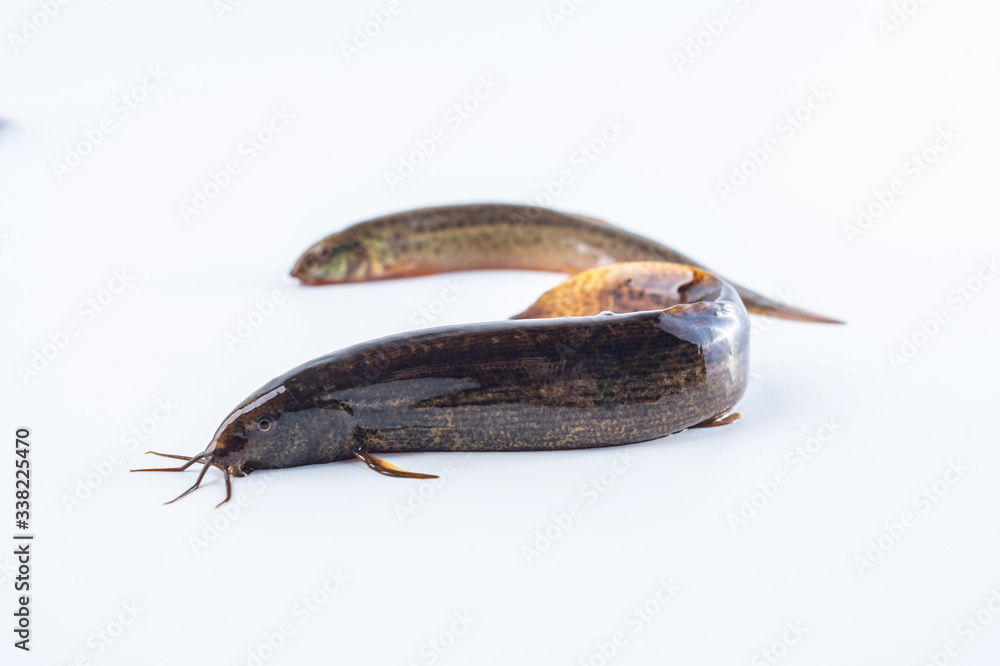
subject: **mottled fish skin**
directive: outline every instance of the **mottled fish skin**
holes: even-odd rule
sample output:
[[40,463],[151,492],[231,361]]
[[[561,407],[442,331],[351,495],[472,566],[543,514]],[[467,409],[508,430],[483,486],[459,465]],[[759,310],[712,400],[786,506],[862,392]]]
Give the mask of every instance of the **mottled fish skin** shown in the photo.
[[[531,206],[500,204],[472,204],[426,208],[393,214],[359,223],[325,238],[308,249],[295,264],[291,274],[305,284],[313,285],[401,278],[455,271],[487,269],[520,269],[549,271],[573,274],[593,268],[621,262],[658,261],[685,264],[708,271],[706,267],[690,258],[652,240],[595,219]],[[734,284],[749,312],[794,320],[833,323],[842,322],[790,306]]]
[[708,275],[709,288],[697,291],[700,300],[659,310],[590,316],[506,321],[434,328],[367,342],[314,359],[269,382],[244,400],[221,424],[206,452],[188,459],[184,469],[197,461],[224,470],[229,498],[229,476],[243,476],[254,471],[333,462],[358,457],[374,469],[388,475],[427,477],[400,470],[374,454],[426,451],[515,451],[576,449],[619,445],[654,439],[695,426],[728,423],[737,416],[728,414],[744,393],[748,371],[749,325],[746,309],[732,286]]

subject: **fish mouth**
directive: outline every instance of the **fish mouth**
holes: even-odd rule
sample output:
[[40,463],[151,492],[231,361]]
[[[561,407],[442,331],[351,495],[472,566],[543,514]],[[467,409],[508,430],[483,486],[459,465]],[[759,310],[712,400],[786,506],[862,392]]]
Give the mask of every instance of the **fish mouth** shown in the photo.
[[323,278],[315,268],[323,263],[322,257],[326,250],[322,243],[317,243],[300,256],[290,272],[290,275],[306,285],[314,285],[329,284],[330,280]]
[[303,253],[292,268],[291,275],[306,285],[325,285],[349,282],[362,282],[381,278],[381,275],[374,274],[373,267],[378,265],[372,249],[363,241],[352,239],[346,239],[339,234],[327,238],[315,244]]
[[329,284],[327,282],[309,272],[308,265],[303,265],[301,258],[293,268],[290,273],[291,276],[297,279],[303,284],[313,286],[318,285]]

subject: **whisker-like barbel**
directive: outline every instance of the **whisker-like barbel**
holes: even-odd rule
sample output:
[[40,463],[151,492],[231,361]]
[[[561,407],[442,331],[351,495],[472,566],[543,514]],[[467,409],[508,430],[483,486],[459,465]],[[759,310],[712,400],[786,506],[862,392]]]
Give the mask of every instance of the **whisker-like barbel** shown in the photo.
[[223,472],[226,489],[226,498],[215,507],[218,508],[230,500],[232,495],[230,476],[230,470],[212,461],[212,451],[207,451],[195,456],[186,456],[174,454],[166,454],[150,451],[145,453],[164,457],[178,459],[187,461],[184,465],[174,468],[131,469],[132,472],[177,472],[184,471],[196,463],[200,463],[204,465],[195,483],[186,491],[166,504],[175,502],[198,488],[210,467],[216,466]]
[[211,452],[204,452],[192,457],[173,454],[163,454],[150,451],[146,453],[176,459],[187,460],[187,464],[174,468],[159,468],[131,469],[130,472],[179,472],[187,469],[196,463],[205,463],[205,459],[211,456]]
[[206,464],[202,469],[195,482],[192,486],[176,498],[165,503],[166,504],[170,504],[175,502],[197,489],[208,471],[213,465],[211,464]]

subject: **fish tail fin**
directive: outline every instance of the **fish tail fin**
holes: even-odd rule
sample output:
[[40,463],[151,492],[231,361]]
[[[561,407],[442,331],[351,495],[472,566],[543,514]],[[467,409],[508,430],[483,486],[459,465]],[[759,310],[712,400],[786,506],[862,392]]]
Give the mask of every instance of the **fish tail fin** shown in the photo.
[[736,289],[750,313],[797,321],[820,323],[844,324],[847,322],[821,315],[781,302],[772,299],[748,289],[736,286]]

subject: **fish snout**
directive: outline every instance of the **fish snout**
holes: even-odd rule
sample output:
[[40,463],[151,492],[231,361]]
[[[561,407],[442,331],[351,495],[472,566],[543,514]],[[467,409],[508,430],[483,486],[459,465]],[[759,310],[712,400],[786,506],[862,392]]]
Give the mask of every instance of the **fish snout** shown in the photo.
[[327,244],[322,241],[315,244],[304,252],[296,262],[291,271],[291,275],[305,284],[313,285],[329,283],[329,279],[324,277],[324,267],[330,260],[332,252]]

